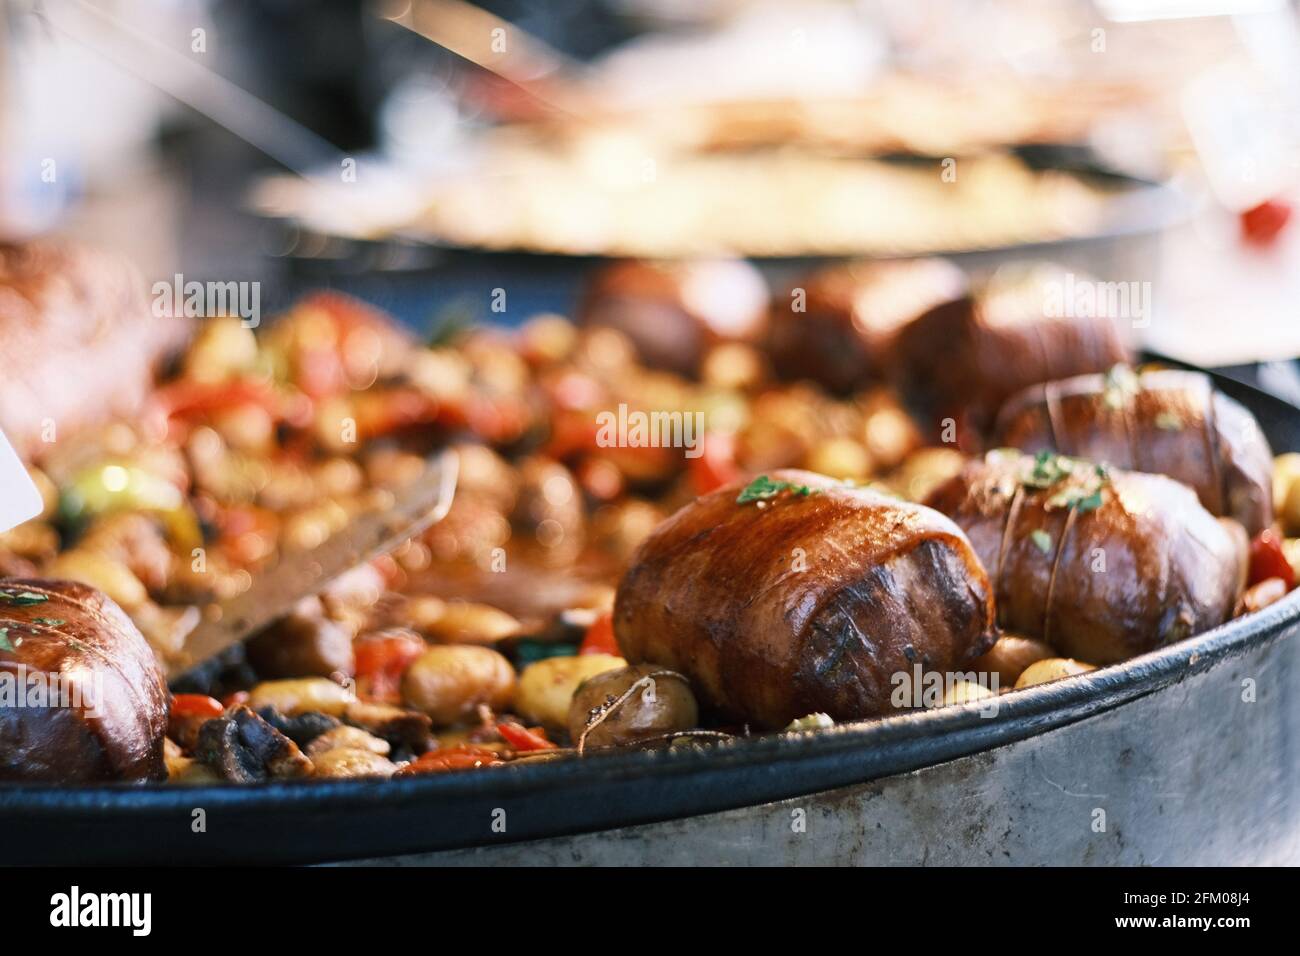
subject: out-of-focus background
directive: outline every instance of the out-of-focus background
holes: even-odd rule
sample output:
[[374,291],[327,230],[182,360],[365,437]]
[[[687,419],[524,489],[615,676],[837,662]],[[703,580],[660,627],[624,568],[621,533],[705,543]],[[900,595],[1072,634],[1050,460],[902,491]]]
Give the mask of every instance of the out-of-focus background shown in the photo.
[[439,0],[7,0],[0,23],[0,221],[7,239],[51,232],[88,238],[128,254],[148,279],[261,280],[265,310],[311,286],[336,286],[378,303],[416,327],[455,309],[489,313],[493,289],[509,290],[504,322],[544,310],[570,313],[583,275],[605,256],[687,257],[732,254],[755,258],[774,283],[821,257],[951,254],[971,266],[1039,254],[1110,280],[1150,284],[1150,319],[1137,331],[1151,350],[1217,367],[1265,360],[1270,386],[1300,394],[1290,360],[1300,354],[1300,231],[1291,220],[1300,174],[1300,41],[1296,5],[1278,0],[952,0],[775,2],[767,0],[567,0],[563,3]]

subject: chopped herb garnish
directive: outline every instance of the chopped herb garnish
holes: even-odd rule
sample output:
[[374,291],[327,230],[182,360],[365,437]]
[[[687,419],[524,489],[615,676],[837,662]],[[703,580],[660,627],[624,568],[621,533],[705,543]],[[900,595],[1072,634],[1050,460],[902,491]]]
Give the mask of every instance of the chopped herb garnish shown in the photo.
[[783,492],[787,492],[805,497],[818,491],[810,486],[798,484],[783,480],[774,480],[765,475],[760,475],[743,488],[736,500],[737,504],[765,501],[774,498]]
[[1117,364],[1107,371],[1104,378],[1103,395],[1103,400],[1107,407],[1114,409],[1123,408],[1128,402],[1129,398],[1141,389],[1137,375],[1127,365]]
[[47,595],[29,591],[18,592],[8,589],[0,590],[0,601],[16,606],[28,606],[45,602],[49,600]]
[[1043,553],[1047,555],[1051,553],[1053,543],[1050,535],[1045,531],[1041,529],[1036,529],[1030,533],[1031,542]]
[[1183,427],[1183,420],[1176,412],[1170,411],[1162,411],[1156,416],[1155,421],[1157,428],[1166,431],[1180,431]]
[[1085,462],[1045,451],[1035,455],[1032,465],[1022,479],[1022,484],[1031,489],[1046,490],[1068,479],[1075,479],[1051,496],[1046,503],[1047,508],[1071,508],[1084,513],[1097,509],[1104,503],[1103,490],[1110,481],[1110,473],[1104,464],[1093,465],[1090,476],[1084,470]]
[[1031,488],[1044,489],[1049,487],[1072,474],[1074,467],[1074,460],[1049,451],[1040,451],[1034,457],[1033,464],[1022,483]]
[[66,623],[63,619],[48,618],[42,617],[33,618],[34,623],[49,627],[58,627]]
[[1049,508],[1073,508],[1080,512],[1085,513],[1095,510],[1103,504],[1102,489],[1098,487],[1091,490],[1084,488],[1069,488],[1046,501]]
[[0,628],[0,650],[11,652],[15,652],[15,648],[8,636],[8,628]]

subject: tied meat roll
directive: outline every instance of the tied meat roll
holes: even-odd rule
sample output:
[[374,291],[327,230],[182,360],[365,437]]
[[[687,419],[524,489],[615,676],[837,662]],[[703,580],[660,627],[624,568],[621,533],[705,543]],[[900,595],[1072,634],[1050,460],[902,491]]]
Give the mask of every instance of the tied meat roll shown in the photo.
[[641,546],[617,591],[614,619],[617,642],[629,662],[658,664],[688,676],[702,703],[721,716],[772,730],[815,711],[841,721],[890,713],[894,676],[921,666],[927,673],[956,671],[988,649],[995,640],[994,611],[988,577],[960,528],[935,511],[804,471],[778,471],[743,488],[736,484],[702,497],[661,524]]
[[1119,471],[1045,452],[1033,457],[1000,450],[968,464],[962,472],[932,493],[926,504],[950,516],[966,533],[993,582],[1000,626],[1050,643],[1067,656],[1095,664],[1114,663],[1217,626],[1229,618],[1245,580],[1247,540],[1238,523],[1215,518],[1202,507],[1191,489],[1164,476]]
[[0,779],[68,783],[103,781],[155,781],[167,778],[162,752],[168,712],[168,695],[150,647],[125,613],[102,593],[79,583],[25,579],[2,579],[0,587]]
[[1264,434],[1249,411],[1215,389],[1209,377],[1200,373],[1171,370],[1135,372],[1120,366],[1103,375],[1080,376],[1032,387],[1009,400],[999,415],[994,435],[995,444],[1032,452],[1051,450],[1138,471],[1163,474],[1193,487],[1204,507],[1213,514],[1237,519],[1252,536],[1272,523],[1272,453]]
[[775,300],[768,335],[768,351],[776,371],[785,379],[808,379],[836,393],[847,393],[886,379],[892,358],[893,343],[901,327],[936,306],[964,295],[967,283],[964,273],[953,264],[935,259],[845,263],[819,270]]
[[142,405],[159,363],[185,339],[189,326],[183,318],[155,318],[141,278],[131,265],[118,256],[74,243],[40,240],[24,243],[0,243],[0,353],[10,358],[0,389],[0,426],[21,454],[34,455],[48,447],[46,443],[117,416],[130,416]]
[[723,342],[755,342],[761,337],[767,318],[768,290],[759,270],[741,259],[679,261],[618,260],[594,272],[578,309],[578,320],[583,326],[614,328],[629,337],[645,364],[687,375],[696,373],[710,347]]
[[983,434],[1006,399],[1029,385],[1089,372],[1101,372],[1128,358],[1116,319],[1102,308],[1079,310],[1063,300],[1063,291],[1078,284],[1069,273],[1048,264],[1029,263],[1002,267],[985,280],[976,283],[969,294],[938,306],[902,328],[897,338],[892,369],[897,386],[920,409],[937,420],[949,416],[964,423],[975,438]]

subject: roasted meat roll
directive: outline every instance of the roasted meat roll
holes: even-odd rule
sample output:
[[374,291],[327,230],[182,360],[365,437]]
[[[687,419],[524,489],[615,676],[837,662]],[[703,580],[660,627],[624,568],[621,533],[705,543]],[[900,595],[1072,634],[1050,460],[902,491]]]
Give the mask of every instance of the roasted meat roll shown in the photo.
[[766,324],[769,292],[761,275],[752,265],[741,260],[708,260],[668,262],[623,259],[602,268],[592,276],[578,310],[579,324],[614,328],[629,336],[645,364],[683,374],[696,373],[710,345],[726,341],[757,342]]
[[1138,471],[1163,474],[1193,487],[1205,508],[1215,515],[1236,518],[1252,536],[1272,523],[1272,453],[1265,436],[1248,410],[1216,390],[1208,376],[1195,372],[1156,370],[1136,373],[1120,365],[1104,375],[1079,376],[1032,387],[1011,398],[1000,413],[994,433],[994,444],[1032,452],[1049,450]]
[[0,779],[65,783],[105,781],[149,781],[166,779],[162,747],[168,716],[168,694],[149,645],[125,613],[107,596],[85,585],[70,582],[12,578],[0,580]]
[[746,486],[734,485],[702,497],[661,524],[641,546],[618,588],[614,616],[617,642],[629,662],[658,664],[688,676],[702,704],[720,716],[764,728],[782,728],[795,718],[818,711],[846,721],[889,713],[896,674],[954,671],[986,651],[995,640],[994,613],[989,579],[961,529],[936,511],[803,471],[777,471]]
[[128,263],[116,256],[74,244],[36,241],[22,244],[0,244],[0,353],[11,358],[0,386],[0,426],[22,454],[35,455],[43,445],[87,425],[97,424],[115,415],[129,415],[142,404],[159,361],[182,342],[189,327],[184,318],[154,318],[141,279]]
[[975,437],[983,434],[1005,399],[1029,385],[1084,373],[1104,371],[1129,357],[1115,318],[1102,309],[1079,310],[1066,300],[1064,291],[1078,282],[1055,266],[1040,264],[1005,266],[975,285],[971,293],[938,306],[900,330],[895,344],[893,370],[897,386],[935,423],[948,416],[963,422]]
[[1068,656],[1098,665],[1120,661],[1216,626],[1229,618],[1245,578],[1247,537],[1235,521],[1215,518],[1200,505],[1192,489],[1163,476],[1121,471],[1049,453],[1032,456],[998,450],[968,464],[962,472],[931,494],[926,503],[952,518],[965,531],[993,581],[1000,625],[1019,634],[1040,638]]
[[932,259],[845,263],[822,269],[805,278],[774,301],[767,342],[773,366],[784,379],[808,379],[842,395],[884,379],[889,368],[894,340],[902,326],[934,307],[964,295],[967,283],[964,273],[950,262]]

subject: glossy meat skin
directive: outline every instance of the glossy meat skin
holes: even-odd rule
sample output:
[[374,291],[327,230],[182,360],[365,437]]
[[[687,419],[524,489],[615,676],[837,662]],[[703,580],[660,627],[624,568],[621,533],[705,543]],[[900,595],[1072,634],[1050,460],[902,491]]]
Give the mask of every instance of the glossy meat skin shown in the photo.
[[926,503],[948,515],[964,529],[993,582],[1000,626],[1048,642],[1064,655],[1097,665],[1113,663],[1217,626],[1229,618],[1245,578],[1246,536],[1238,523],[1209,515],[1188,487],[1162,476],[1109,469],[1109,479],[1099,482],[1095,465],[1076,461],[1071,475],[1040,489],[1026,483],[1036,458],[1000,450],[972,463],[932,494]]
[[0,426],[21,454],[36,455],[44,446],[46,420],[54,425],[54,438],[61,440],[82,427],[103,422],[115,415],[129,416],[143,403],[158,363],[183,341],[190,327],[187,319],[154,318],[141,276],[121,257],[73,244],[40,240],[16,244],[0,243],[0,354],[23,359],[9,362],[0,385]]
[[958,298],[967,291],[965,273],[945,260],[925,259],[845,263],[818,270],[775,299],[768,334],[768,352],[777,371],[784,379],[808,379],[835,393],[845,394],[886,379],[895,339],[901,327],[939,304]]
[[1272,483],[1273,454],[1262,431],[1246,408],[1214,389],[1208,375],[1176,370],[1155,370],[1132,374],[1120,369],[1107,375],[1081,376],[1031,387],[1009,400],[998,417],[993,444],[1033,452],[1046,449],[1143,472],[1167,475],[1192,487],[1206,509],[1215,515],[1236,518],[1252,536],[1270,525],[1273,516]]
[[629,336],[645,364],[687,375],[695,374],[710,345],[725,341],[753,342],[761,336],[766,322],[769,295],[761,273],[744,260],[699,260],[683,262],[661,262],[642,260],[618,260],[600,269],[592,275],[576,314],[580,325],[614,328]]
[[1006,267],[975,286],[970,294],[941,305],[904,327],[898,335],[893,370],[895,384],[935,425],[946,416],[965,422],[974,436],[983,435],[1005,399],[1030,385],[1083,373],[1100,372],[1129,358],[1116,321],[1108,315],[1055,315],[1051,306],[1053,289],[1067,287],[1068,275],[1057,267],[1042,265]]
[[789,493],[762,503],[737,504],[738,484],[699,498],[660,525],[642,545],[618,588],[613,616],[617,641],[628,661],[659,664],[686,675],[702,705],[720,716],[764,729],[780,729],[796,718],[820,710],[841,721],[891,713],[891,678],[920,664],[926,672],[958,669],[988,649],[995,639],[991,587],[970,545],[955,524],[929,509],[803,471],[787,470],[769,476],[816,490],[805,496]]
[[[69,783],[112,781],[156,781],[166,779],[162,748],[170,700],[150,646],[122,610],[101,592],[74,582],[11,578],[0,580],[0,623],[11,651],[0,645],[0,670],[6,680],[17,684],[23,674],[62,675],[62,686],[69,688],[58,706],[17,707],[6,701],[0,705],[0,780]],[[69,679],[76,678],[83,689],[79,701],[70,689]],[[41,679],[47,690],[59,686],[46,676]]]

